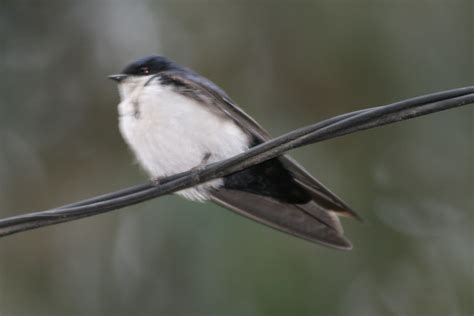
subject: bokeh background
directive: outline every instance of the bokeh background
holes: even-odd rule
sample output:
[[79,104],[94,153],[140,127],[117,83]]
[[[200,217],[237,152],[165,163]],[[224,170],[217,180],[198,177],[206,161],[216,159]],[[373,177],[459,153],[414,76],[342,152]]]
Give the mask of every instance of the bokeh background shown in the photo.
[[[474,311],[473,134],[474,111],[471,106],[347,136],[294,151],[290,153],[365,218],[365,224],[345,219],[346,233],[356,247],[351,253],[330,250],[269,229],[212,204],[195,204],[172,195],[93,218],[14,235],[0,240],[0,316],[21,315],[386,315],[472,315]],[[115,84],[106,80],[106,75],[118,72],[129,61],[148,54],[163,54],[192,68],[218,83],[250,114],[276,135],[341,113],[474,83],[474,3],[470,1],[147,1],[117,0],[102,1],[4,0],[0,2],[0,217],[45,209],[146,181],[118,133],[116,107],[118,100]]]

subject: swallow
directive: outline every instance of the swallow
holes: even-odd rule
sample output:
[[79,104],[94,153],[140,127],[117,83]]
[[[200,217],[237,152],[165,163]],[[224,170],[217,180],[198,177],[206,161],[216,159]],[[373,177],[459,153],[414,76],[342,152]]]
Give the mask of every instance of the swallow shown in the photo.
[[[154,182],[159,184],[161,178],[205,166],[234,156],[270,139],[270,134],[236,104],[223,90],[211,81],[190,69],[162,56],[147,56],[129,64],[118,74],[108,77],[117,82],[120,99],[118,107],[120,132],[135,156],[139,164]],[[339,216],[359,217],[353,210],[289,156],[284,155],[254,166],[176,193],[187,199],[200,202],[211,201],[253,220],[294,236],[329,247],[348,250],[352,248],[351,242],[345,237]]]

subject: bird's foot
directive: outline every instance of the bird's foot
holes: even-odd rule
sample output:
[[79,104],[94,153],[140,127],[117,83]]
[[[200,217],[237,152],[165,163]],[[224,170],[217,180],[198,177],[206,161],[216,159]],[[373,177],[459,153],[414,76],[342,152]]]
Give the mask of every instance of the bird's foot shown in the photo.
[[191,170],[193,173],[193,177],[198,179],[197,180],[199,181],[199,172],[204,169],[208,162],[211,156],[211,152],[210,154],[209,152],[205,154],[200,164],[192,168]]
[[152,180],[152,184],[155,186],[159,186],[160,184],[161,178],[153,178]]

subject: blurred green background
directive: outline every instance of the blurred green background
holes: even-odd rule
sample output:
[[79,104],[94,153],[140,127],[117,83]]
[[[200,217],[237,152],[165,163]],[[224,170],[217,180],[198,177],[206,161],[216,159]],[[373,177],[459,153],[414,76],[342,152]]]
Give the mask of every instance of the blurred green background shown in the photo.
[[[355,244],[352,252],[330,250],[269,229],[214,205],[193,203],[172,195],[100,216],[20,234],[0,239],[0,315],[422,315],[470,315],[474,312],[473,133],[474,112],[471,106],[347,136],[294,151],[292,155],[364,217],[365,223],[344,219],[347,235]],[[45,209],[146,181],[118,133],[116,106],[119,102],[115,84],[106,80],[107,75],[118,72],[129,61],[148,54],[163,54],[200,72],[223,87],[239,105],[275,135],[341,113],[474,83],[474,1],[461,1],[150,1],[114,0],[104,1],[2,0],[0,10],[0,217]]]

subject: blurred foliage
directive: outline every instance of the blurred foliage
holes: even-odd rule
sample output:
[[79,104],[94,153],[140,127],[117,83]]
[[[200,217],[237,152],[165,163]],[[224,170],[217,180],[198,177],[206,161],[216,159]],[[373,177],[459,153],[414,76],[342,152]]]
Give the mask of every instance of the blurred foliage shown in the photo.
[[[346,232],[356,246],[352,252],[337,252],[302,241],[253,223],[215,205],[193,203],[171,196],[105,215],[0,239],[0,315],[441,315],[472,315],[474,310],[473,193],[473,109],[467,107],[337,139],[291,153],[366,219],[363,224],[345,219]],[[470,0],[454,1],[158,1],[106,0],[99,1],[2,0],[0,6],[0,217],[44,209],[145,181],[118,133],[116,107],[118,100],[115,85],[104,78],[119,71],[128,61],[148,54],[162,54],[191,67],[219,84],[249,113],[276,135],[339,113],[384,104],[425,93],[468,85],[474,83],[473,38],[474,3]]]

